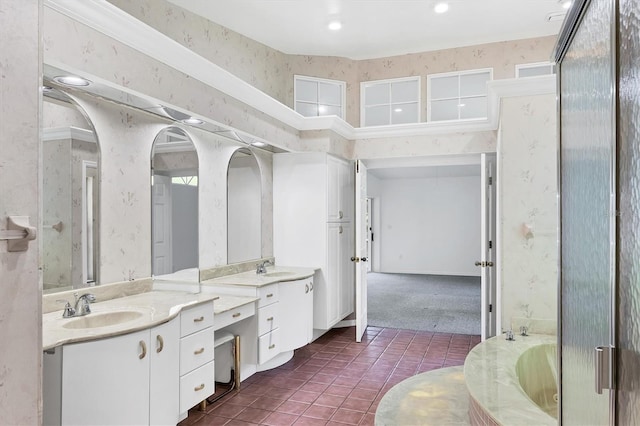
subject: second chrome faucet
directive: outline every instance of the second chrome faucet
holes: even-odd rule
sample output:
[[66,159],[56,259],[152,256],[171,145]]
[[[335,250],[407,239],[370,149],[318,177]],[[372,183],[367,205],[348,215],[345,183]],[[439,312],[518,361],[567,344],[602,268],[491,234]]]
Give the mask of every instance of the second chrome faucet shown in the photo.
[[78,293],[74,293],[75,301],[75,305],[73,308],[68,301],[64,300],[59,300],[59,302],[65,303],[63,314],[63,318],[67,318],[79,316],[83,316],[91,313],[90,303],[95,302],[96,298],[95,295],[88,293],[78,296]]

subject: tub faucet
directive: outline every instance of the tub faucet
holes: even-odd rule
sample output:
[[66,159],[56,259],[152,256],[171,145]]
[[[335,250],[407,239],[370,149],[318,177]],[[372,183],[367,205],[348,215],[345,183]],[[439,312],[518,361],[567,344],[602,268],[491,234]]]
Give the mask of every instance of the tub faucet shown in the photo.
[[266,267],[266,265],[275,265],[269,260],[264,260],[266,261],[257,264],[256,273],[257,274],[264,274],[267,272]]
[[506,340],[509,341],[515,341],[514,335],[512,330],[507,330],[506,333]]
[[75,310],[74,308],[75,314],[72,316],[83,316],[91,313],[90,303],[95,302],[96,298],[94,294],[87,293],[80,296],[79,297],[77,293],[73,293],[76,299],[75,306]]

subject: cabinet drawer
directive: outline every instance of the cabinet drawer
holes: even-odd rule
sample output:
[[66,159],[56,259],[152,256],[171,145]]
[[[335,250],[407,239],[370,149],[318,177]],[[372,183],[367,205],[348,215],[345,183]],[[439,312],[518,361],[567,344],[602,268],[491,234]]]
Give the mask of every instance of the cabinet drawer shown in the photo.
[[185,336],[204,329],[213,326],[214,314],[213,303],[211,302],[195,306],[195,307],[183,310],[181,314],[181,337]]
[[258,310],[258,336],[261,336],[266,333],[278,328],[279,326],[279,309],[280,303],[273,303]]
[[186,412],[191,408],[215,392],[214,385],[214,362],[212,361],[180,378],[180,413]]
[[258,363],[262,364],[268,361],[276,355],[280,353],[280,340],[279,329],[276,329],[258,338]]
[[216,314],[214,320],[214,329],[218,330],[228,325],[242,320],[250,317],[255,314],[255,301],[246,305],[241,306],[237,308],[224,312],[220,314]]
[[274,285],[269,285],[264,287],[258,288],[258,292],[257,297],[259,297],[258,306],[259,308],[277,302],[279,299],[278,289],[278,285],[276,284]]
[[183,375],[203,365],[208,362],[213,361],[214,357],[214,331],[212,327],[180,339],[180,375]]

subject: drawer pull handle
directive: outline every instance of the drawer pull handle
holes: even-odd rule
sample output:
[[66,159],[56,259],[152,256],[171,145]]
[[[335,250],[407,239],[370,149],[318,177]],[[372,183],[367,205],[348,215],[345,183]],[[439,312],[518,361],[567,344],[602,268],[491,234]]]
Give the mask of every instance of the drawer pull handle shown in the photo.
[[205,385],[203,382],[200,386],[194,387],[194,391],[200,391],[204,389]]
[[141,348],[141,352],[139,355],[139,359],[143,359],[145,358],[147,353],[147,349],[146,342],[141,340],[139,343]]
[[270,293],[265,296],[268,298],[269,298],[273,297],[273,293]]
[[203,353],[205,349],[204,347],[203,347],[199,349],[194,351],[194,355],[198,355]]
[[157,335],[156,339],[158,344],[158,346],[156,350],[157,353],[159,353],[163,350],[164,344],[164,340],[162,336],[161,335]]
[[201,322],[205,319],[203,318],[205,317],[201,316],[197,318],[193,318],[195,319],[192,321],[197,322]]
[[241,316],[241,313],[239,312],[232,315],[233,318],[237,318],[237,317]]
[[273,316],[266,319],[268,321],[273,321],[274,319],[274,317]]
[[268,348],[269,350],[270,348],[270,350],[275,348],[276,345],[275,344],[271,344]]

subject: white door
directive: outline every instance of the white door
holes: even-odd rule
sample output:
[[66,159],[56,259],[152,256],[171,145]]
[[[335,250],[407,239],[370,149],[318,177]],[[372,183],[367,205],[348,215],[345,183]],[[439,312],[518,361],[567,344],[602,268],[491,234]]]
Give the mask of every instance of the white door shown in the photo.
[[481,269],[481,321],[482,325],[481,334],[482,341],[496,335],[496,292],[497,254],[496,223],[496,154],[482,154],[481,160],[481,260],[477,264]]
[[368,223],[366,215],[367,211],[367,171],[365,166],[360,160],[356,160],[355,167],[355,255],[352,259],[356,263],[355,274],[356,300],[356,342],[361,342],[363,334],[365,333],[367,326],[367,272],[368,266],[367,249]]
[[172,259],[172,246],[171,223],[172,219],[171,208],[171,176],[153,175],[152,202],[152,231],[153,239],[152,243],[153,253],[153,266],[152,275],[158,275],[169,274],[173,272]]

